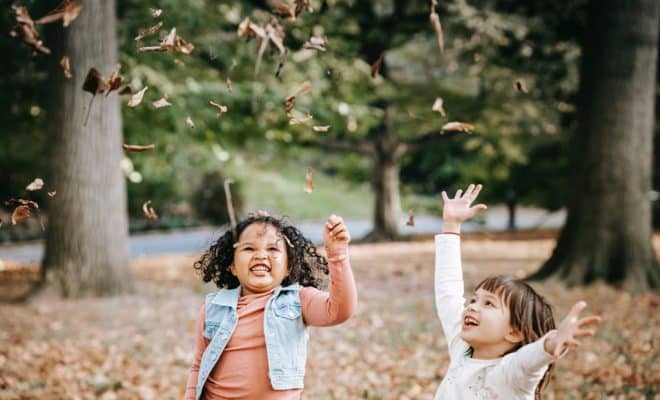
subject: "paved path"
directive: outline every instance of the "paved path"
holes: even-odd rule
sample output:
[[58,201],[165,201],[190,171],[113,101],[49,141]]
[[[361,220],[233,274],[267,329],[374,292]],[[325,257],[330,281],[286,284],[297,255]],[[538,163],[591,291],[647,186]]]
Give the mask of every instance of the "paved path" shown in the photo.
[[[221,232],[221,228],[209,227],[188,230],[131,235],[129,242],[131,257],[136,258],[142,256],[173,253],[198,253],[206,249]],[[517,224],[519,229],[550,228],[557,228],[562,226],[566,215],[563,210],[551,213],[541,209],[531,208],[519,208],[517,212]],[[43,254],[43,241],[37,241],[23,244],[0,245],[0,260],[12,260],[24,262],[30,262],[39,261]],[[489,208],[479,222],[471,222],[464,225],[463,230],[466,232],[504,230],[507,226],[507,211],[505,207],[498,206]],[[440,218],[429,216],[416,216],[414,227],[405,226],[405,215],[400,222],[400,233],[405,234],[422,234],[439,232],[443,226]],[[325,221],[305,221],[297,225],[306,236],[316,243],[322,243],[322,226]],[[363,238],[371,229],[373,223],[369,220],[348,220],[347,224],[354,239]]]

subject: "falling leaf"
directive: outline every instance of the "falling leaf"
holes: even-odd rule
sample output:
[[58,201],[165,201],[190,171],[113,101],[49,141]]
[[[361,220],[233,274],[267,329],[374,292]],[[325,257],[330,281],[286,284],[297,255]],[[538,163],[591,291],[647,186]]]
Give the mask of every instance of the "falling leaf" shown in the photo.
[[441,131],[444,132],[452,131],[468,133],[474,129],[474,126],[470,124],[461,122],[457,122],[453,121],[455,122],[449,122],[442,126]]
[[70,67],[70,62],[68,57],[67,56],[63,56],[60,62],[60,65],[63,70],[64,75],[66,79],[71,79],[72,75]]
[[185,66],[185,63],[181,60],[177,58],[173,60],[174,63],[179,66]]
[[230,78],[227,78],[226,81],[227,90],[231,93],[233,91],[233,87],[232,82]]
[[88,73],[83,84],[83,90],[88,92],[94,95],[105,92],[109,87],[105,80],[101,74],[96,68],[92,67],[88,72]]
[[311,90],[312,86],[309,81],[305,81],[301,86],[297,88],[294,92],[285,99],[285,111],[287,114],[293,109],[295,105],[296,97],[301,95]]
[[77,18],[83,7],[80,3],[73,1],[68,0],[64,0],[53,10],[47,14],[43,17],[35,21],[36,24],[46,24],[50,23],[55,22],[61,19],[63,20],[63,26],[66,27],[74,20]]
[[51,50],[44,46],[42,41],[39,39],[39,35],[35,28],[35,24],[31,18],[26,8],[22,6],[13,5],[12,8],[14,10],[17,24],[12,29],[10,32],[10,36],[14,37],[18,37],[21,39],[27,44],[33,47],[33,49],[44,54],[51,54]]
[[28,206],[33,209],[39,209],[39,204],[34,201],[30,200],[10,198],[9,200],[6,200],[4,204],[8,207],[14,206],[17,205],[24,205]]
[[517,79],[515,82],[515,87],[518,91],[526,94],[527,92],[528,94],[528,90],[525,84],[521,79]]
[[438,15],[433,8],[430,15],[430,20],[438,43],[441,55],[444,51],[444,42],[442,26]]
[[303,48],[308,49],[313,49],[324,52],[327,50],[326,45],[327,43],[325,37],[313,36],[303,45]]
[[152,150],[157,146],[155,144],[143,145],[145,146],[139,145],[133,145],[123,144],[122,146],[125,151],[130,152],[142,152]]
[[29,191],[34,191],[39,190],[43,187],[44,183],[44,181],[40,178],[35,178],[28,186],[27,184],[26,190]]
[[119,95],[132,95],[134,92],[131,86],[129,85],[127,85],[118,92]]
[[106,93],[107,97],[111,92],[116,90],[120,87],[123,82],[123,77],[119,76],[119,72],[121,68],[121,64],[116,64],[115,68],[114,68],[106,82],[108,85],[108,89]]
[[153,208],[148,205],[152,202],[151,201],[150,199],[149,201],[145,202],[142,207],[144,213],[147,218],[151,220],[157,220],[158,216]]
[[291,21],[296,21],[296,4],[286,4],[280,1],[275,0],[272,3],[275,12],[281,16],[286,18]]
[[195,127],[195,125],[191,117],[189,116],[187,116],[185,121],[186,123],[189,127],[194,129]]
[[156,18],[160,17],[163,11],[162,9],[158,9],[150,8],[150,13],[152,17]]
[[326,132],[329,130],[330,126],[331,125],[327,125],[323,126],[313,126],[313,131],[318,132]]
[[168,100],[168,96],[166,95],[165,94],[162,98],[156,101],[152,102],[152,105],[157,109],[170,106],[172,105]]
[[30,207],[26,205],[18,205],[14,210],[11,217],[12,225],[16,225],[17,222],[26,219],[30,217]]
[[52,198],[56,195],[57,192],[55,191],[50,191],[46,193],[48,194],[47,195]]
[[159,45],[155,46],[145,46],[138,49],[141,52],[149,52],[153,51],[164,52],[172,50],[185,54],[190,54],[194,48],[193,44],[186,41],[182,38],[176,34],[176,28],[172,28],[167,36],[161,41]]
[[312,175],[313,171],[312,168],[307,168],[306,173],[306,178],[305,182],[304,191],[306,193],[312,193],[314,189],[314,184],[312,179]]
[[432,107],[432,111],[437,112],[439,112],[443,117],[446,116],[446,113],[443,106],[443,99],[439,97],[437,98],[436,98]]
[[288,51],[287,49],[283,49],[285,50],[280,53],[280,57],[277,69],[276,70],[275,77],[279,77],[282,70],[286,62]]
[[289,120],[289,124],[291,125],[295,125],[304,124],[312,120],[313,118],[314,117],[310,114],[300,118],[292,118]]
[[382,52],[376,60],[372,63],[371,70],[371,77],[374,79],[379,72],[385,56],[385,52]]
[[410,226],[414,227],[415,226],[414,217],[414,213],[413,209],[410,209],[408,213],[408,217],[406,222],[406,226]]
[[163,23],[162,20],[155,25],[141,32],[136,36],[134,40],[138,41],[151,34],[155,33],[162,27]]
[[223,113],[227,112],[227,107],[216,102],[212,100],[208,100],[208,104],[215,108],[219,110],[220,113]]
[[138,92],[132,96],[128,103],[128,107],[135,107],[141,103],[143,99],[145,93],[148,88],[148,86],[146,86]]

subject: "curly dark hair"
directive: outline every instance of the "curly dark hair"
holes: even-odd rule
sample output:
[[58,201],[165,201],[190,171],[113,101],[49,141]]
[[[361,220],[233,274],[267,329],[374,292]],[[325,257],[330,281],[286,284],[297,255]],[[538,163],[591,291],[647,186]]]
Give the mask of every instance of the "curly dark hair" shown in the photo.
[[316,248],[312,241],[306,238],[300,230],[290,224],[283,218],[260,214],[250,214],[236,225],[235,232],[230,227],[218,239],[202,256],[193,266],[200,274],[204,282],[213,281],[218,288],[226,288],[230,289],[238,287],[240,283],[236,276],[232,274],[230,267],[234,258],[234,244],[247,227],[255,223],[264,223],[272,226],[285,237],[288,260],[288,274],[284,279],[281,285],[285,286],[295,283],[305,286],[319,288],[324,281],[323,277],[329,273],[328,264],[326,258],[316,252]]

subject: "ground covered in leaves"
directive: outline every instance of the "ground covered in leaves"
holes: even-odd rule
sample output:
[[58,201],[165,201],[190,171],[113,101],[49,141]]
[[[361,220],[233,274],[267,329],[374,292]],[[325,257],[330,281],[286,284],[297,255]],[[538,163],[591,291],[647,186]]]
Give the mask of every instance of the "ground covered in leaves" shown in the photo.
[[[204,292],[213,289],[198,282],[191,268],[194,256],[164,256],[135,261],[133,267],[138,280],[136,294],[104,299],[62,300],[46,290],[24,304],[0,304],[0,399],[180,399],[182,395],[193,351],[193,327]],[[331,328],[315,328],[311,332],[304,399],[431,399],[448,366],[446,344],[433,305],[433,242],[429,239],[411,242],[352,245],[351,256],[359,291],[359,309],[357,315],[342,326]],[[551,399],[660,399],[660,317],[658,313],[660,298],[657,294],[630,294],[599,284],[584,288],[569,289],[556,281],[534,284],[554,304],[556,318],[563,316],[573,302],[583,298],[589,303],[588,310],[604,317],[597,337],[585,341],[581,350],[572,352],[559,365],[544,398]],[[489,236],[465,239],[463,249],[466,284],[469,289],[485,276],[496,273],[524,274],[536,268],[552,251],[555,242],[549,238],[494,240]]]

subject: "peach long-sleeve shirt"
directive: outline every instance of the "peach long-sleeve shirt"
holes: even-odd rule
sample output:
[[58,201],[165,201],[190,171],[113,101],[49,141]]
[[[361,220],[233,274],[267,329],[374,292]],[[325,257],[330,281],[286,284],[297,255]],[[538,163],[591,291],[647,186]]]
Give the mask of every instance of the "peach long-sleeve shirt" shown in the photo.
[[[220,358],[211,372],[206,382],[202,399],[209,400],[242,399],[279,400],[301,399],[302,389],[282,390],[273,390],[268,375],[268,363],[263,324],[265,306],[273,291],[268,292],[243,296],[239,298],[237,307],[238,319],[237,325]],[[328,262],[330,273],[329,291],[325,292],[312,287],[305,287],[300,290],[303,320],[306,326],[330,326],[339,324],[345,321],[355,312],[357,305],[357,292],[348,256],[348,250],[328,251]],[[196,349],[187,384],[185,396],[185,400],[194,400],[199,369],[203,353],[210,341],[203,336],[205,313],[205,304],[202,304],[196,327]]]

